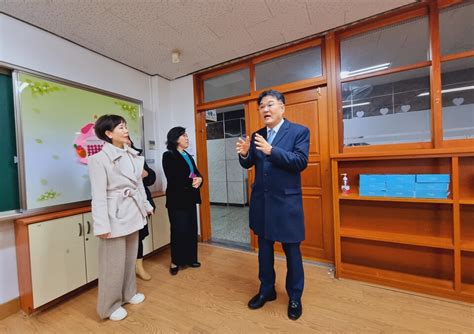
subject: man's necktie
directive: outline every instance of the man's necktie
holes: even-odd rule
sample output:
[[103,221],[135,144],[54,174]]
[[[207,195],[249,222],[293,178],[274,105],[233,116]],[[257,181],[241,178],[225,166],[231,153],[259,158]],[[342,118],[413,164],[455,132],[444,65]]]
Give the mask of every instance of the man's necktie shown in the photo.
[[267,141],[270,145],[271,144],[273,140],[275,135],[275,131],[273,129],[269,129],[267,136]]

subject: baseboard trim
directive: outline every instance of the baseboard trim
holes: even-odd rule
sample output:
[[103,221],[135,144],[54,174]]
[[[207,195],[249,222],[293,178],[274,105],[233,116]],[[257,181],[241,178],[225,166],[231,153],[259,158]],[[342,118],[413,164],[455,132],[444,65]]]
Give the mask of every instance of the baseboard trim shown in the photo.
[[20,308],[19,297],[17,298],[12,300],[6,303],[2,304],[0,304],[0,320],[7,318],[7,317],[16,313],[20,311]]

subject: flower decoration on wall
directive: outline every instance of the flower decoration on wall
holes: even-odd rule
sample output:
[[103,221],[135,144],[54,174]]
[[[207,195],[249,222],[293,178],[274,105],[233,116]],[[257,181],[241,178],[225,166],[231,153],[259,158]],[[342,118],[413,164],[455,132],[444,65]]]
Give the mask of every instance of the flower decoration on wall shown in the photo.
[[52,189],[48,190],[50,191],[47,191],[38,197],[37,201],[39,201],[40,202],[54,199],[60,196],[62,194],[57,192]]
[[44,96],[45,94],[49,94],[53,92],[59,91],[62,89],[58,86],[52,85],[50,83],[46,82],[34,81],[30,79],[26,79],[25,81],[28,85],[29,88],[34,96],[39,96],[37,95]]
[[129,104],[121,102],[116,101],[115,104],[120,106],[123,111],[127,113],[132,120],[136,120],[138,117],[138,110],[136,106]]

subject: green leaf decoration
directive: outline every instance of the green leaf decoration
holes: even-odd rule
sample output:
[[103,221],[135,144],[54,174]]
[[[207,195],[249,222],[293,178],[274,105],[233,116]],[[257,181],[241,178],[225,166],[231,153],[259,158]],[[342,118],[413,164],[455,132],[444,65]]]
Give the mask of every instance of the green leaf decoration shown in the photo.
[[51,156],[53,157],[52,158],[55,160],[59,160],[59,156],[55,154]]
[[120,106],[120,107],[122,110],[123,111],[128,114],[128,115],[132,120],[136,120],[138,117],[138,110],[136,106],[129,104],[117,101],[116,100],[115,104]]
[[48,184],[48,181],[45,179],[41,179],[41,181],[40,181],[43,186],[44,184],[44,186]]
[[41,139],[35,139],[35,142],[38,144],[43,144],[43,140]]
[[62,194],[50,189],[51,190],[47,191],[38,197],[37,201],[41,202],[51,200],[56,198],[60,196]]
[[34,81],[30,79],[26,79],[25,82],[28,83],[28,87],[31,91],[34,96],[44,96],[45,94],[49,94],[53,92],[59,91],[61,90],[59,86],[55,86],[48,83],[49,82]]

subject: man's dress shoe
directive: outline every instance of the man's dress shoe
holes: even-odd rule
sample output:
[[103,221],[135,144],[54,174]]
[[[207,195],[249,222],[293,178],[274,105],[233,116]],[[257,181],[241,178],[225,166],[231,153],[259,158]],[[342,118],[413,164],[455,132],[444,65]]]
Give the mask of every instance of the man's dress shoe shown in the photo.
[[272,301],[276,299],[277,295],[275,291],[269,295],[265,296],[265,295],[259,293],[252,298],[248,303],[248,307],[251,309],[258,309],[264,306],[264,304],[268,301]]
[[301,301],[297,301],[291,300],[289,301],[288,310],[288,317],[292,320],[297,320],[302,314],[302,306]]

